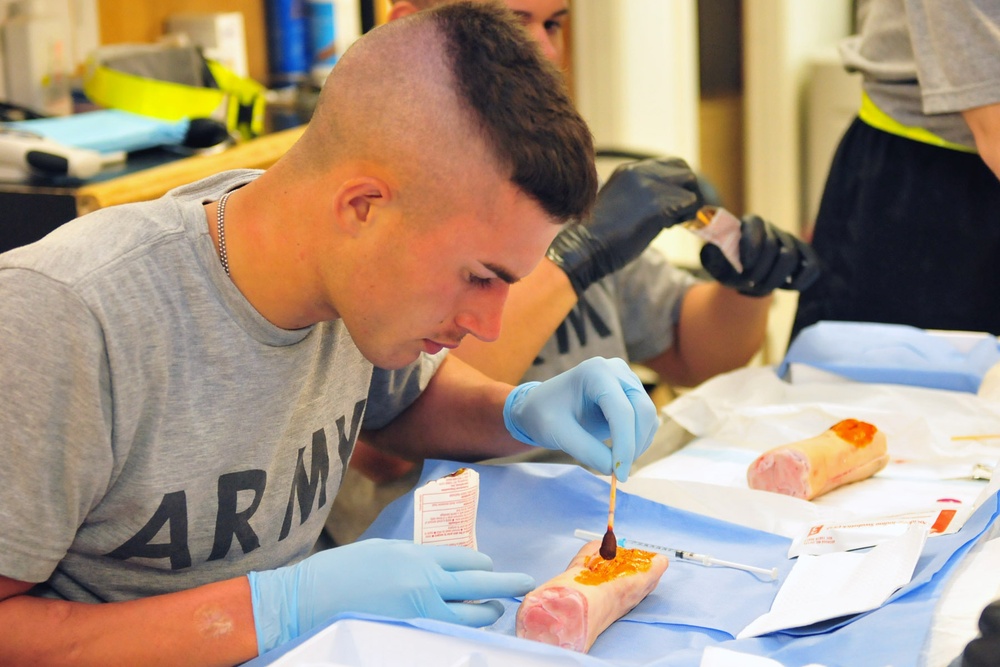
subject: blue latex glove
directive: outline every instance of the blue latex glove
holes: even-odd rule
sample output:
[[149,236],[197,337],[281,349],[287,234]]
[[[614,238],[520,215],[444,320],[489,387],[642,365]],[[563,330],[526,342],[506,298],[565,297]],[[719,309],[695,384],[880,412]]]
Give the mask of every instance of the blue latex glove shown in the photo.
[[[563,450],[584,464],[606,474],[613,472],[620,482],[626,480],[635,459],[647,449],[658,426],[657,411],[639,379],[622,359],[592,358],[567,371],[544,382],[529,382],[516,387],[507,397],[503,412],[506,427],[513,437],[522,442],[546,448]],[[612,444],[611,449],[603,442],[609,438]]]
[[406,540],[370,539],[320,552],[294,565],[273,570],[248,573],[259,653],[263,653],[306,632],[340,612],[360,612],[398,618],[428,618],[475,627],[491,625],[503,614],[503,606],[497,599],[479,603],[469,601],[522,595],[534,588],[534,580],[524,573],[492,573],[492,560],[486,555],[469,548],[453,546],[418,545]]

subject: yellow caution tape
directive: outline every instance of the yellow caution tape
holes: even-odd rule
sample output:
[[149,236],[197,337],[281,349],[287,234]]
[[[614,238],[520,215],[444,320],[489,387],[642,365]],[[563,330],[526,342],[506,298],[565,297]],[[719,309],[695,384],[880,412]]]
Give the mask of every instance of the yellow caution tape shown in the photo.
[[84,82],[84,91],[89,99],[100,106],[122,110],[167,121],[206,117],[224,121],[230,130],[238,130],[247,138],[260,135],[264,130],[265,87],[252,79],[240,76],[215,61],[207,60],[208,67],[219,88],[198,87],[143,77],[123,72],[101,65],[92,66]]

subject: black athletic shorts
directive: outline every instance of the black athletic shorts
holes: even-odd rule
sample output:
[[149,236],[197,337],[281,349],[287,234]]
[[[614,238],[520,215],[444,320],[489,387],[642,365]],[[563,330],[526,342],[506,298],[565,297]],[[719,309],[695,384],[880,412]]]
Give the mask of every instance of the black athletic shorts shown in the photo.
[[812,242],[823,263],[821,279],[800,295],[792,338],[804,327],[821,320],[861,321],[906,324],[924,328],[990,332],[1000,336],[1000,181],[977,155],[928,145],[878,130],[855,118],[836,151],[820,205]]

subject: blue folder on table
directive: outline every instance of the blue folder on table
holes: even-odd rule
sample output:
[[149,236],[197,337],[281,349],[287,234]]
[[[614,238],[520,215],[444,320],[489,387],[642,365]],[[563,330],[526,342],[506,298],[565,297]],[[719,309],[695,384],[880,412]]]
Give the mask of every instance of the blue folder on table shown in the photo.
[[996,337],[984,333],[931,331],[905,325],[852,322],[822,321],[802,330],[792,343],[777,370],[779,377],[787,377],[792,364],[801,364],[836,374],[855,381],[864,382],[908,385],[975,393],[987,371],[1000,361],[1000,346]]

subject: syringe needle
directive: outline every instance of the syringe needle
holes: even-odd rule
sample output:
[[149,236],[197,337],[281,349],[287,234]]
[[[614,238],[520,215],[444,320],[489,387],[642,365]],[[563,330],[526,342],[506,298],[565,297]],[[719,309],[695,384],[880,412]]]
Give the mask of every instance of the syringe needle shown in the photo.
[[725,567],[742,570],[768,577],[771,580],[776,580],[778,576],[778,571],[776,567],[770,569],[724,560],[702,555],[695,554],[697,560],[703,559],[706,565]]
[[[680,560],[700,564],[706,566],[714,566],[731,568],[749,572],[767,577],[771,580],[776,580],[778,576],[778,571],[776,567],[770,569],[719,559],[706,555],[623,538],[619,538],[617,542],[620,547],[635,548],[658,552],[674,557]],[[579,538],[589,540],[603,538],[600,534],[576,528],[573,535]]]

